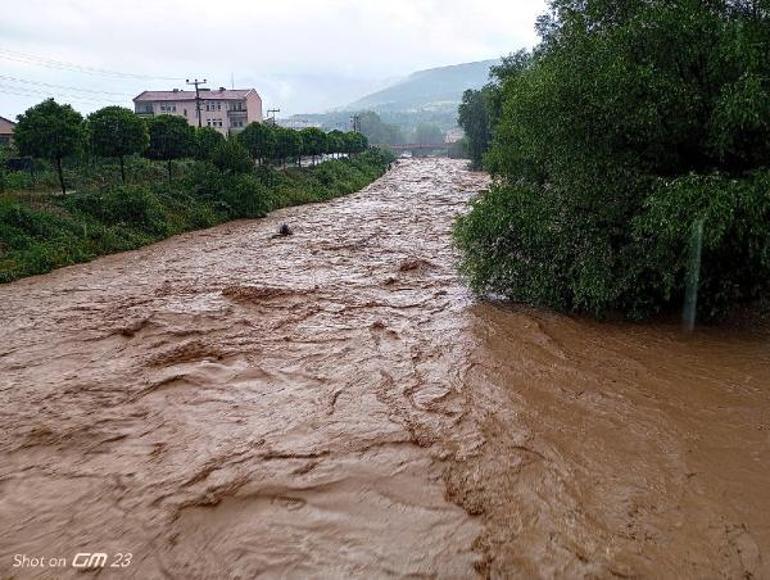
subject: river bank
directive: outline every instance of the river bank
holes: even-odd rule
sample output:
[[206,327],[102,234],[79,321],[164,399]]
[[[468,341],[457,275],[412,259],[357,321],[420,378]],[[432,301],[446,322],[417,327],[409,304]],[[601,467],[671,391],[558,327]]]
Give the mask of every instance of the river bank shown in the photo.
[[[450,224],[488,179],[452,159],[406,160],[361,192],[322,204],[278,210],[261,220],[239,221],[0,286],[0,420],[0,573],[20,578],[52,576],[50,570],[14,569],[14,555],[70,556],[79,551],[133,554],[121,577],[390,576],[493,577],[762,577],[770,575],[770,472],[770,336],[741,330],[706,329],[684,336],[676,324],[609,324],[475,300],[457,277]],[[273,234],[285,222],[296,234],[279,238]],[[76,576],[70,568],[55,575]]]

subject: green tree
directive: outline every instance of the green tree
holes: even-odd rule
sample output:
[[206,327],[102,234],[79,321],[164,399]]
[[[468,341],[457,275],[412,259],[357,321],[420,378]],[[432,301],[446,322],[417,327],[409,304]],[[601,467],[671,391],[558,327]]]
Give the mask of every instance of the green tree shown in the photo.
[[276,127],[266,123],[252,122],[242,131],[236,136],[246,148],[253,159],[261,164],[265,161],[274,158],[275,154]]
[[345,151],[345,135],[342,131],[334,129],[327,134],[327,146],[326,153],[334,155]]
[[225,137],[218,131],[211,127],[202,127],[195,130],[195,146],[194,157],[198,160],[210,160],[215,150],[219,146],[225,141]]
[[145,123],[130,110],[122,107],[114,106],[109,106],[92,113],[88,118],[88,130],[92,153],[98,156],[119,158],[122,183],[126,183],[125,167],[124,160],[125,156],[142,153],[149,143],[149,137]]
[[[477,199],[469,215],[461,219],[455,234],[463,255],[462,270],[477,291],[505,293],[513,300],[602,316],[615,310],[636,318],[682,304],[691,265],[688,258],[694,225],[704,223],[699,312],[703,318],[722,315],[735,303],[753,299],[770,288],[770,198],[766,196],[770,158],[770,13],[767,2],[675,0],[552,0],[549,12],[537,25],[543,40],[531,56],[514,59],[499,74],[498,92],[487,92],[483,108],[475,94],[464,99],[466,115],[483,134],[485,112],[494,142],[484,159],[486,167],[497,176],[499,185]],[[463,125],[473,145],[474,130]]]
[[222,173],[232,174],[249,173],[254,167],[254,163],[249,154],[248,150],[234,137],[229,139],[224,139],[216,145],[211,155],[211,161]]
[[167,162],[168,177],[171,181],[172,173],[172,161],[190,156],[194,153],[195,145],[195,129],[182,117],[170,115],[160,115],[149,120],[149,145],[145,153],[148,158]]
[[287,158],[299,158],[302,152],[303,142],[302,138],[299,132],[295,130],[287,128],[277,127],[275,131],[275,155],[281,162],[285,166]]
[[300,131],[303,145],[303,153],[311,156],[313,164],[315,164],[317,156],[322,155],[326,150],[326,133],[320,129],[313,127],[308,127]]
[[56,168],[62,193],[66,195],[66,187],[63,173],[62,162],[64,158],[74,155],[82,149],[85,134],[82,116],[69,105],[60,105],[52,99],[47,99],[18,116],[18,121],[14,131],[14,138],[16,146],[20,154],[51,160]]
[[468,89],[463,94],[462,101],[458,109],[458,123],[465,133],[468,144],[468,151],[473,167],[479,169],[482,165],[483,156],[489,148],[490,140],[490,125],[488,111],[488,91]]
[[351,131],[344,134],[344,141],[345,147],[344,151],[350,155],[360,153],[366,150],[368,146],[368,141],[366,136],[361,133]]

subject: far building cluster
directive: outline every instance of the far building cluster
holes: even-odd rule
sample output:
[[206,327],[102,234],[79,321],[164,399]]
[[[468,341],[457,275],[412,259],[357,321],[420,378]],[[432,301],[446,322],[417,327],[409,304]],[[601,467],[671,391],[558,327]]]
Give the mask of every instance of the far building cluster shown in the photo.
[[196,92],[176,89],[168,91],[145,91],[133,99],[136,114],[142,117],[167,114],[182,116],[191,126],[211,127],[226,136],[240,131],[250,123],[262,121],[262,100],[255,89],[228,89],[221,87],[217,90],[201,88],[196,99]]

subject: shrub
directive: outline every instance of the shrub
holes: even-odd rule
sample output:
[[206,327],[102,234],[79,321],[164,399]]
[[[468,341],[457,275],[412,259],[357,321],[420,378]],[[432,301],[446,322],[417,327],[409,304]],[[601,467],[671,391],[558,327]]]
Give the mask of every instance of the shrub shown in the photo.
[[254,168],[254,164],[250,157],[247,149],[238,141],[234,139],[228,139],[220,142],[214,149],[211,155],[211,161],[221,172],[237,174],[240,173],[248,173]]
[[166,219],[163,207],[154,193],[147,186],[116,186],[103,192],[75,194],[67,205],[71,208],[89,215],[108,225],[125,225],[137,228],[151,234],[163,235],[167,232]]

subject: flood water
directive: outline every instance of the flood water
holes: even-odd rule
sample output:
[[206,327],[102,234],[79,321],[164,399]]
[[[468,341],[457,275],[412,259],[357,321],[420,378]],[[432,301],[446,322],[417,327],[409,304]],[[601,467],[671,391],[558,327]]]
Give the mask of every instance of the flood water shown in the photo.
[[[485,175],[466,171],[464,162],[444,159],[401,160],[390,173],[359,193],[327,203],[281,210],[262,220],[236,222],[176,237],[146,248],[0,286],[0,577],[83,577],[74,568],[14,567],[17,556],[70,559],[78,552],[109,554],[108,567],[89,573],[103,578],[404,577],[575,577],[769,578],[770,570],[770,335],[764,330],[706,329],[684,336],[677,324],[608,324],[473,299],[457,277],[450,233],[452,220],[487,182]],[[295,231],[291,237],[275,236],[284,221]]]

